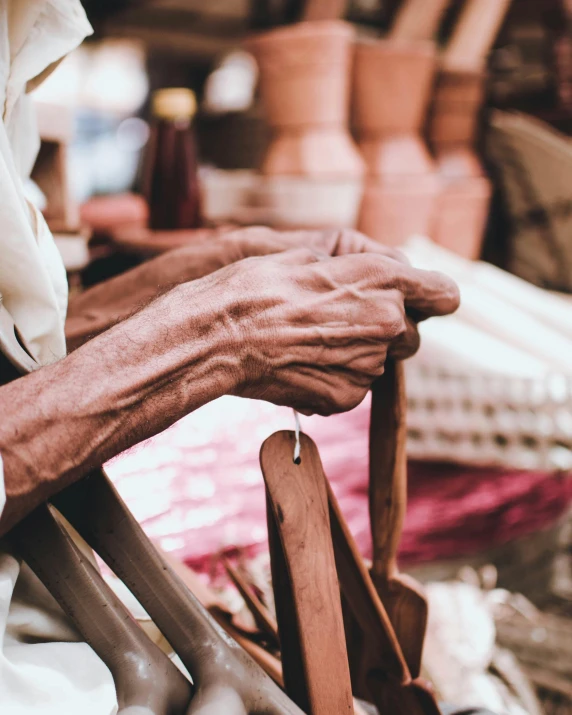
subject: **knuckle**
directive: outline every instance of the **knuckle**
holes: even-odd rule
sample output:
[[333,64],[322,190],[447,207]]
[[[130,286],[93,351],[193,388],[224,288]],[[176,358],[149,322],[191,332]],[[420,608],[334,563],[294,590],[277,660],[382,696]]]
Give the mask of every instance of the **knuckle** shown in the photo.
[[381,329],[382,339],[389,340],[394,340],[404,334],[407,328],[404,306],[396,300],[389,300],[384,309],[383,318],[381,322]]
[[366,391],[365,389],[357,389],[353,387],[348,387],[338,395],[336,402],[336,412],[347,412],[353,409],[359,405],[365,397]]

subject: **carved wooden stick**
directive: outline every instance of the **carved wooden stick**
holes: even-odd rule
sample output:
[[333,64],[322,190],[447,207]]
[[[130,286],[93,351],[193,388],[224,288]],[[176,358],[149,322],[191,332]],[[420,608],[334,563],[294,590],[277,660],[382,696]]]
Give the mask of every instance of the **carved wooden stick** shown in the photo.
[[357,662],[353,672],[359,675],[357,684],[377,706],[379,713],[390,713],[394,715],[440,715],[440,710],[428,685],[420,679],[413,681],[391,623],[372,582],[330,486],[327,482],[332,536],[336,565],[342,591],[351,612],[362,631],[362,647],[357,655]]
[[397,566],[397,554],[405,514],[407,494],[406,427],[406,401],[403,365],[390,360],[386,362],[384,375],[373,385],[370,432],[370,515],[373,545],[373,563],[371,573],[374,583],[389,616],[413,678],[419,677],[422,651],[427,619],[427,601],[419,585],[409,577],[399,574]]
[[246,603],[257,625],[260,629],[270,640],[272,644],[278,646],[278,629],[276,621],[261,602],[251,586],[237,569],[235,569],[229,561],[225,559],[223,563],[228,574],[231,579]]
[[283,431],[273,434],[262,446],[260,457],[270,507],[268,514],[273,583],[277,612],[286,690],[308,715],[339,715],[353,713],[352,696],[339,593],[330,529],[328,503],[324,474],[316,447],[306,435],[301,435],[301,463],[296,465],[293,460],[295,433]]

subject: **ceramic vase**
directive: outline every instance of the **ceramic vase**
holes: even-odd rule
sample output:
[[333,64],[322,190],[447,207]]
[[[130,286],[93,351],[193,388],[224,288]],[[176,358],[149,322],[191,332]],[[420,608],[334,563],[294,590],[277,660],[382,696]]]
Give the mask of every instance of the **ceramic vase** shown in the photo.
[[273,30],[249,39],[245,46],[256,58],[259,69],[259,88],[267,120],[273,131],[273,136],[262,165],[262,173],[273,176],[286,175],[318,178],[360,178],[364,172],[363,161],[348,131],[348,110],[353,38],[354,32],[350,25],[341,21],[323,21],[319,22],[303,22]]
[[441,183],[441,189],[435,225],[432,237],[436,242],[468,259],[479,259],[488,217],[492,191],[491,184],[474,149],[478,131],[478,118],[484,99],[485,75],[480,72],[465,72],[442,68],[438,78],[428,125],[428,139],[435,153],[438,173]]
[[390,40],[358,42],[355,48],[353,92],[353,124],[366,165],[366,180],[358,227],[373,238],[390,245],[399,245],[411,235],[418,233],[426,234],[431,231],[439,188],[433,161],[421,135],[430,98],[435,69],[436,53],[433,43]]

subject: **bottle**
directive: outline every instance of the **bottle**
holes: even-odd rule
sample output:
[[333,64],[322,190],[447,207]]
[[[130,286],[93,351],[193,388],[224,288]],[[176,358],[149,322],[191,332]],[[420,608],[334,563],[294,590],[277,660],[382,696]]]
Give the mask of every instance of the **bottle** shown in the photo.
[[196,109],[196,100],[193,92],[185,88],[170,88],[156,91],[152,99],[152,111],[154,119],[146,157],[144,176],[144,190],[149,206],[149,227],[154,230],[169,230],[198,228],[201,224],[200,199],[200,190],[197,173],[197,157],[195,140],[191,125]]

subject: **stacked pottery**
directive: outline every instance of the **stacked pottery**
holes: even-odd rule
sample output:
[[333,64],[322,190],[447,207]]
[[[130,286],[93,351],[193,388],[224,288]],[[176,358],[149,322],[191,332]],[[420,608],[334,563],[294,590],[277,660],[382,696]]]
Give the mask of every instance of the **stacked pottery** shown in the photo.
[[[291,192],[292,177],[298,177],[300,189],[296,200],[312,203],[312,188],[316,183],[321,189],[329,181],[347,185],[348,218],[355,222],[361,192],[364,164],[348,130],[349,95],[354,31],[350,25],[340,21],[303,22],[273,30],[250,39],[246,46],[258,62],[260,92],[267,120],[272,129],[273,135],[261,168],[262,173],[268,177],[272,193],[280,192],[280,177],[290,177],[289,190]],[[324,224],[328,223],[328,217],[324,216]]]
[[432,43],[391,40],[377,40],[357,43],[355,51],[353,99],[354,115],[353,120],[361,152],[366,164],[366,179],[358,226],[361,231],[378,240],[390,245],[399,245],[412,235],[430,233],[433,224],[439,187],[433,161],[421,136],[434,76],[436,53]]
[[491,186],[474,148],[477,134],[479,113],[483,102],[485,77],[483,73],[442,68],[438,79],[428,127],[428,137],[436,156],[438,172],[441,182],[439,209],[432,237],[436,242],[466,258],[477,259],[480,254],[489,211]]

